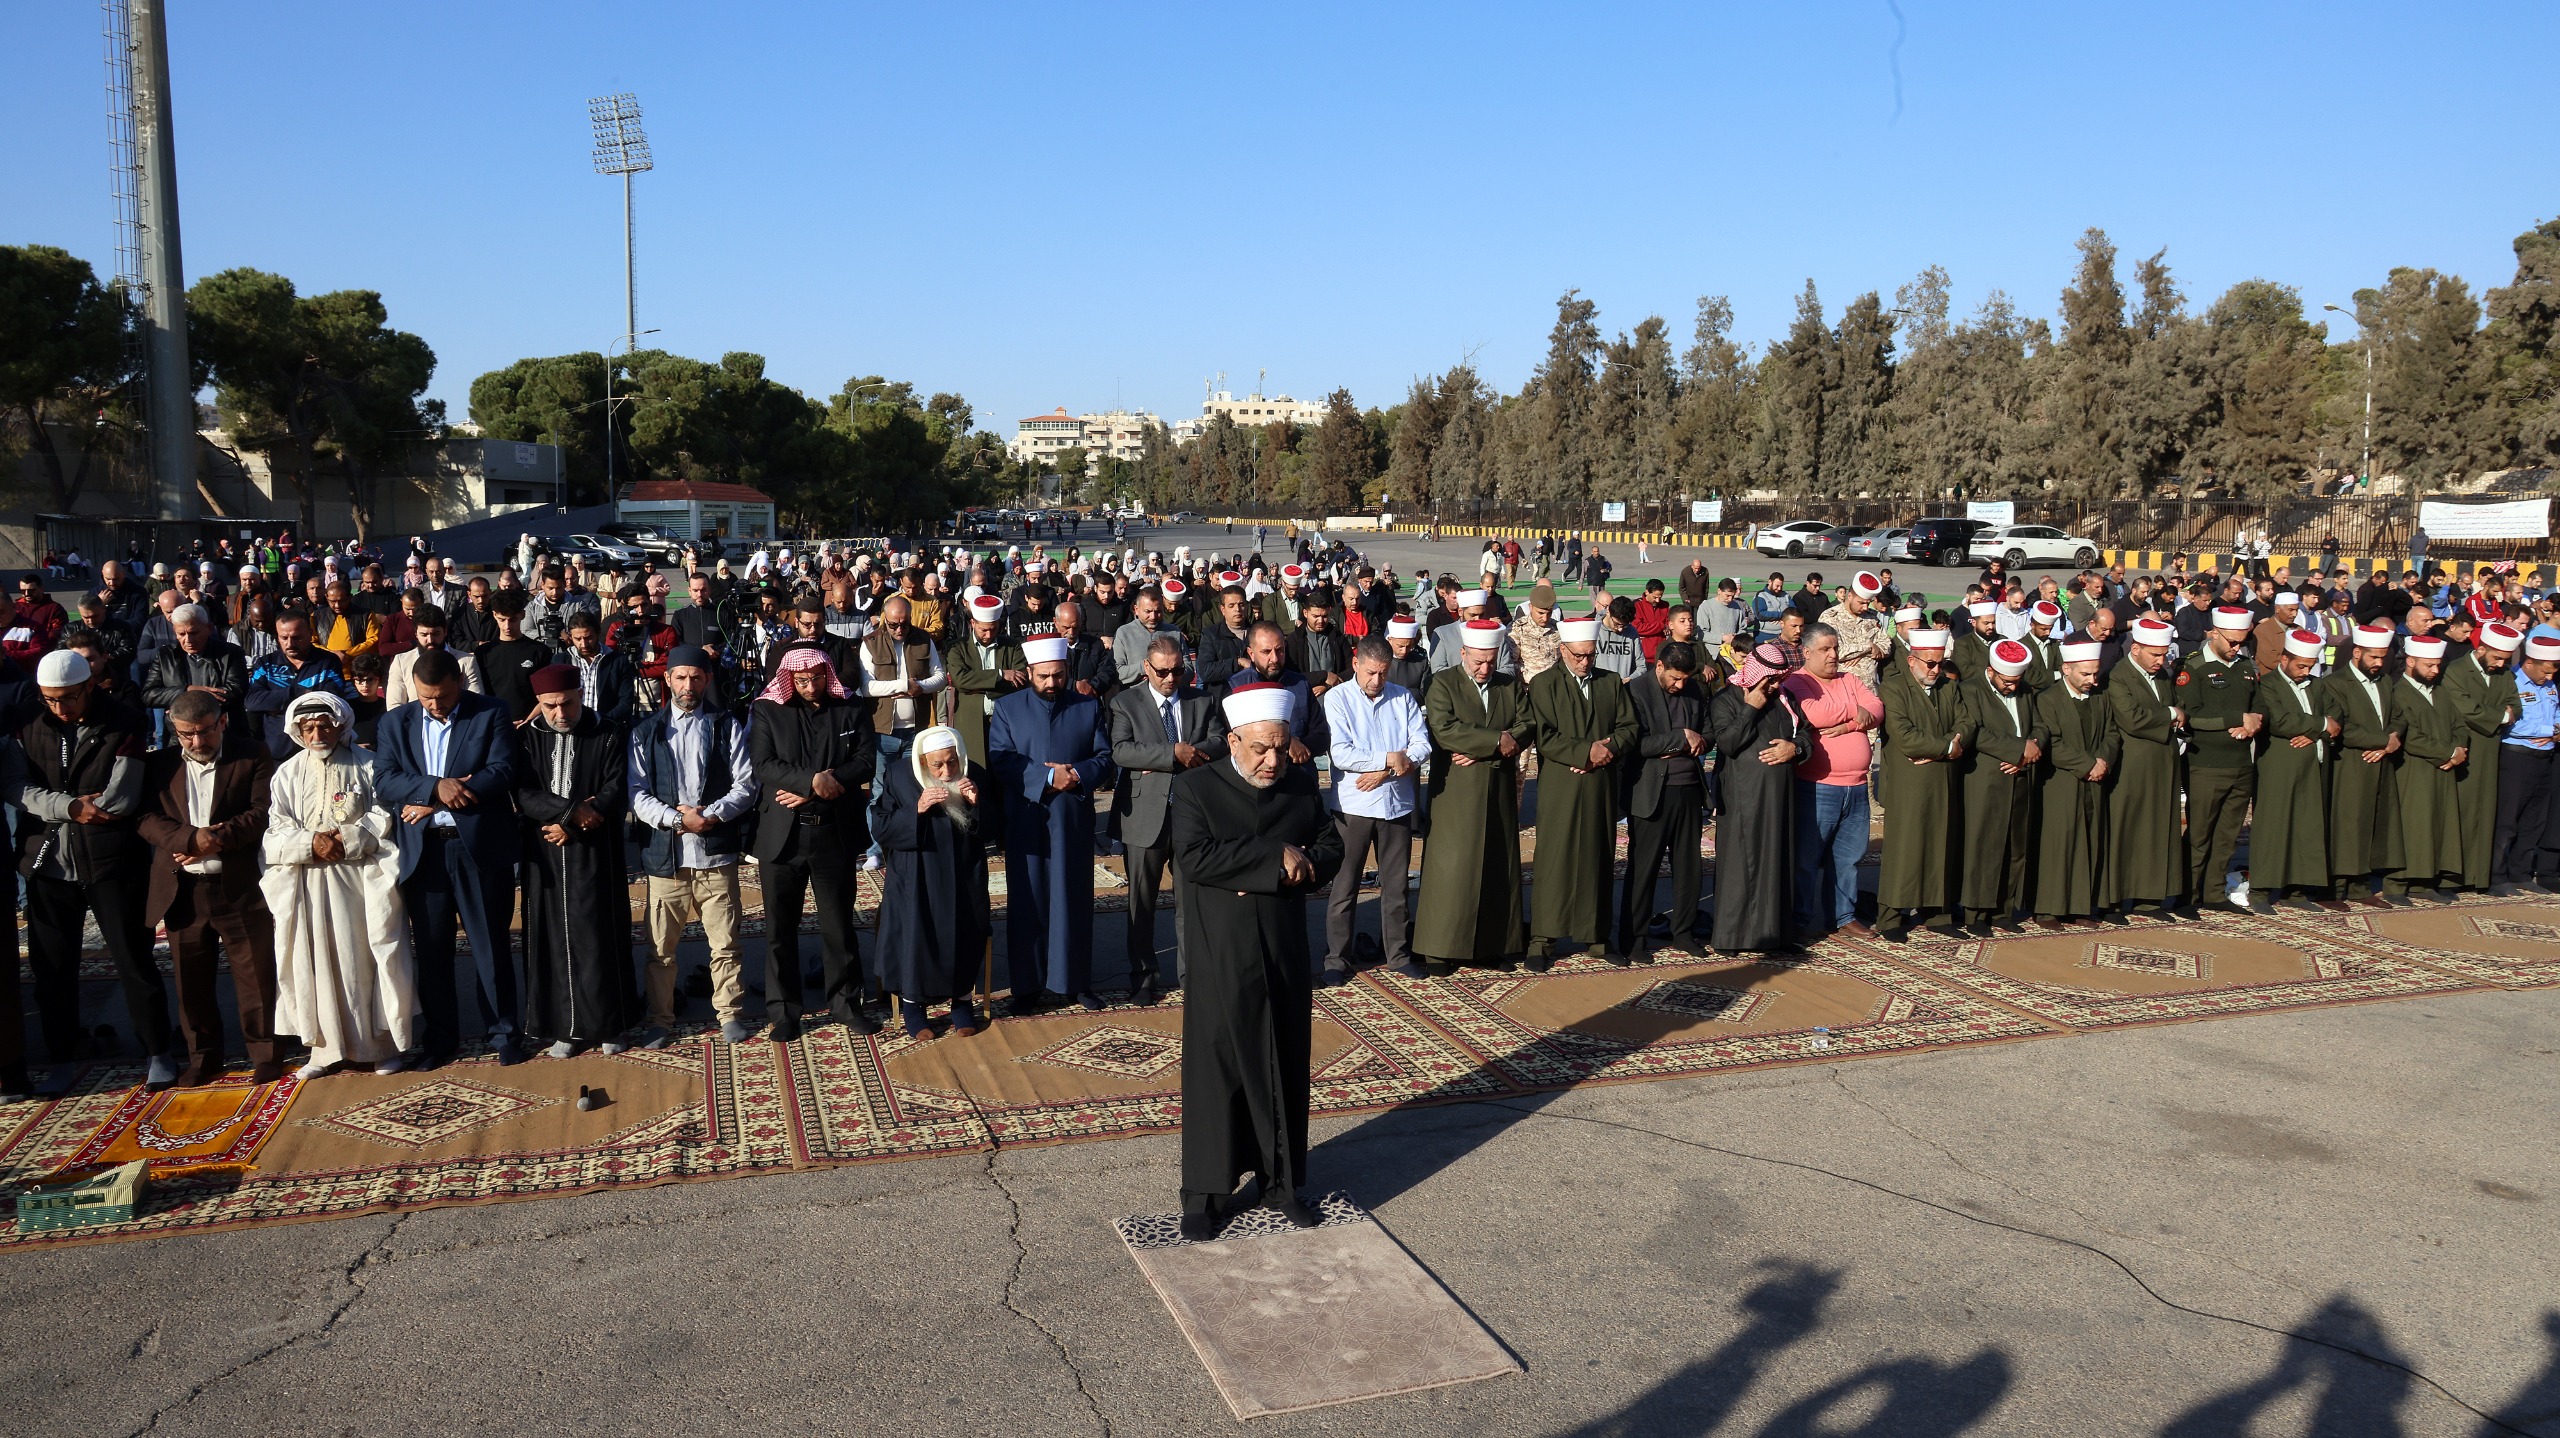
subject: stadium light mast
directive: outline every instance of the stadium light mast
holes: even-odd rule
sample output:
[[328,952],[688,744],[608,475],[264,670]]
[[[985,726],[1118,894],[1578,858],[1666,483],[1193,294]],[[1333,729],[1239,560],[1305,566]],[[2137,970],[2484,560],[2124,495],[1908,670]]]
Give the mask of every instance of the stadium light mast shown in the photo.
[[633,254],[632,175],[654,169],[650,148],[642,126],[641,108],[632,92],[619,92],[588,101],[594,137],[593,163],[597,174],[622,176],[625,216],[625,284],[626,322],[623,337],[627,347],[637,342],[636,289]]

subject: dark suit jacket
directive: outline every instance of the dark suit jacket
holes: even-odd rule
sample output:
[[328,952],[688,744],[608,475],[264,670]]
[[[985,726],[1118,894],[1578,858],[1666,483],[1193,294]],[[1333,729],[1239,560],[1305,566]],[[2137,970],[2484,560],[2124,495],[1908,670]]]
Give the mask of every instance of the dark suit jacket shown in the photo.
[[[1649,669],[1627,684],[1626,690],[1635,708],[1639,729],[1636,753],[1639,760],[1630,788],[1628,811],[1630,818],[1649,819],[1657,813],[1670,763],[1669,755],[1686,752],[1686,739],[1670,719],[1670,699],[1662,690],[1656,670]],[[1698,697],[1696,720],[1701,734],[1705,734],[1705,700],[1708,691],[1699,686],[1699,676],[1692,676],[1690,692]]]
[[[469,847],[481,869],[511,872],[520,854],[519,829],[512,795],[522,766],[514,727],[503,701],[465,690],[455,711],[446,764],[454,777],[460,777],[478,802],[454,812],[458,840]],[[424,762],[424,706],[413,702],[384,713],[377,727],[376,784],[380,802],[391,811],[400,857],[400,880],[409,879],[422,852],[427,821],[412,823],[398,819],[401,808],[409,804],[436,805],[437,778]]]
[[[245,724],[234,722],[216,762],[210,821],[206,826],[219,842],[223,869],[207,880],[214,907],[235,912],[263,905],[259,890],[260,848],[269,819],[270,783],[276,764]],[[188,850],[192,837],[182,751],[174,744],[149,755],[145,769],[144,805],[138,817],[138,832],[152,851],[143,920],[146,927],[160,923],[174,898],[180,874],[173,856]]]
[[[1114,693],[1106,704],[1112,761],[1121,771],[1114,793],[1112,812],[1121,818],[1121,837],[1126,844],[1152,848],[1169,843],[1167,826],[1173,779],[1178,771],[1174,744],[1164,739],[1160,697],[1144,683]],[[1219,700],[1187,684],[1177,689],[1179,727],[1187,744],[1222,757],[1227,729]]]

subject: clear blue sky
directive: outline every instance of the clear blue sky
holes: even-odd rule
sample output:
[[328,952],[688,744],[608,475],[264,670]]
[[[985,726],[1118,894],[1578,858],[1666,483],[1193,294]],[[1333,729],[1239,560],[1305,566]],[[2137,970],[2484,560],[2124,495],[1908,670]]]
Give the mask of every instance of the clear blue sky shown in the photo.
[[[1205,375],[1310,397],[1344,384],[1367,406],[1469,354],[1506,389],[1535,366],[1560,292],[1582,288],[1611,332],[1661,312],[1684,344],[1698,294],[1729,293],[1747,342],[1780,334],[1807,276],[1830,306],[1943,263],[1965,309],[1997,285],[2029,313],[2050,314],[2084,227],[2103,226],[2130,257],[2163,247],[2196,304],[2253,275],[2299,286],[2313,310],[2405,263],[2456,271],[2481,290],[2511,277],[2511,237],[2560,208],[2560,161],[2516,61],[2560,50],[2560,7],[2544,4],[1958,5],[1902,0],[1903,38],[1889,4],[1142,6],[369,4],[169,0],[188,278],[238,264],[284,272],[307,291],[370,286],[440,357],[434,389],[461,417],[471,377],[521,356],[600,348],[621,330],[619,185],[590,172],[586,98],[622,88],[640,95],[660,168],[639,180],[640,324],[679,353],[762,352],[776,377],[821,395],[865,371],[966,394],[989,429],[1056,405],[1196,414]],[[0,0],[0,242],[52,242],[111,266],[98,15],[91,4]]]

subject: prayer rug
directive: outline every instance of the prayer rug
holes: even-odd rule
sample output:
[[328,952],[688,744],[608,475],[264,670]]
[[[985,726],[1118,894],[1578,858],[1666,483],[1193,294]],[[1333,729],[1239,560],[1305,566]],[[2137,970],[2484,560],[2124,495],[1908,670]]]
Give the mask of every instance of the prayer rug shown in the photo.
[[1560,960],[1546,976],[1466,968],[1449,979],[1408,979],[1389,974],[1372,975],[1395,1000],[1458,1043],[1482,1068],[1522,1090],[1641,1080],[2045,1036],[2057,1030],[1960,989],[1906,972],[1847,946],[1827,944],[1804,959],[1694,959],[1662,951],[1654,964],[1614,967],[1587,953]]
[[1523,1371],[1518,1360],[1366,1212],[1337,1194],[1322,1200],[1322,1226],[1298,1230],[1267,1208],[1232,1216],[1215,1239],[1196,1243],[1181,1239],[1175,1214],[1124,1218],[1115,1225],[1134,1261],[1169,1310],[1237,1419],[1243,1420],[1465,1383]]
[[244,1172],[251,1166],[295,1099],[299,1081],[292,1076],[261,1085],[236,1074],[202,1087],[151,1092],[139,1086],[125,1090],[85,1140],[63,1159],[46,1181],[84,1179],[140,1158],[147,1161],[154,1181],[189,1173]]
[[2304,915],[2302,920],[2212,914],[2197,922],[2171,923],[2146,917],[2129,924],[2051,931],[2032,925],[2020,936],[1954,939],[1916,928],[1905,943],[1858,945],[1897,964],[1973,990],[2019,1010],[2073,1029],[2099,1029],[2401,997],[2473,987],[2478,980],[2430,966],[2371,941],[2348,943],[2344,924]]
[[2286,922],[2315,931],[2319,938],[2358,946],[2477,982],[2509,988],[2526,988],[2560,984],[2560,902],[2468,896],[2454,905],[2422,904],[2410,909],[2358,909],[2326,918],[2290,912]]

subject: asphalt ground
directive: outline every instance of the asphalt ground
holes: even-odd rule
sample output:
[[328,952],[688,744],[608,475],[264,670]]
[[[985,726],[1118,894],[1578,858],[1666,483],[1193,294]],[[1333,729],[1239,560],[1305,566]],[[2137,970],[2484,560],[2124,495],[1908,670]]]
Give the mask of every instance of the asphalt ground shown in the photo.
[[[1257,1422],[1268,1434],[1815,1435],[2560,1435],[2560,1164],[2551,1143],[2550,1097],[2560,1082],[2560,990],[2440,996],[1320,1121],[1312,1177],[1359,1200],[1524,1362],[1523,1375]],[[1108,1225],[1118,1216],[1173,1207],[1178,1145],[1161,1136],[0,1256],[0,1380],[12,1432],[202,1435],[518,1432],[1207,1434],[1238,1427]],[[1117,954],[1120,919],[1103,915],[1096,950]],[[88,985],[91,1009],[113,1019],[113,985]]]

